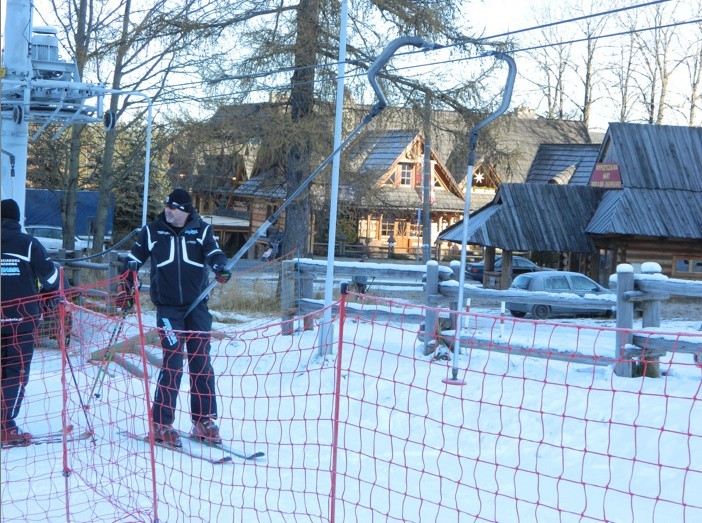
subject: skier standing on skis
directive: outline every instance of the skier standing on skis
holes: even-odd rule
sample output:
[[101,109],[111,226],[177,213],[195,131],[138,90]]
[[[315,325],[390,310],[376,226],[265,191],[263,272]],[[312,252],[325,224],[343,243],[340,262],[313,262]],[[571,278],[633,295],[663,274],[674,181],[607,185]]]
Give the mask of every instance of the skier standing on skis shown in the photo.
[[42,289],[46,292],[56,290],[59,285],[59,272],[47,255],[45,248],[32,235],[22,232],[20,222],[20,211],[17,202],[11,198],[0,201],[1,229],[1,256],[2,260],[0,281],[2,306],[1,313],[1,331],[0,364],[1,368],[0,437],[3,444],[18,445],[29,443],[32,438],[31,434],[20,429],[15,422],[21,406],[29,376],[35,341],[35,331],[41,318],[40,299],[38,281],[42,282]]
[[208,265],[212,268],[219,283],[227,283],[232,273],[224,267],[228,260],[218,245],[211,228],[193,208],[191,196],[183,189],[177,187],[166,198],[164,211],[156,219],[142,228],[122,272],[123,282],[117,305],[122,308],[131,306],[134,286],[128,266],[129,260],[135,260],[140,267],[151,257],[150,286],[151,299],[157,309],[157,321],[164,357],[153,404],[153,428],[155,439],[160,443],[176,447],[182,446],[178,431],[173,428],[174,416],[184,360],[183,349],[187,351],[188,367],[190,378],[190,407],[193,426],[191,436],[211,444],[222,444],[219,429],[215,422],[217,415],[215,376],[210,357],[210,332],[213,321],[205,298],[186,317],[186,311],[208,285]]

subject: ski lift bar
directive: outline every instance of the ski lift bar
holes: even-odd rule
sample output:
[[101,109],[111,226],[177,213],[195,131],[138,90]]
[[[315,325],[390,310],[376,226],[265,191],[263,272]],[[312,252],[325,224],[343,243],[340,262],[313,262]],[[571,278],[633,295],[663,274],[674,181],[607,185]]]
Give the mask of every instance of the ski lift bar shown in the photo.
[[[280,216],[287,206],[297,199],[300,195],[332,160],[351,140],[355,135],[388,105],[386,98],[376,79],[377,74],[381,70],[400,47],[407,46],[419,47],[424,50],[430,50],[438,48],[436,44],[430,43],[418,37],[401,37],[392,41],[374,61],[368,69],[368,80],[378,99],[368,114],[363,118],[361,122],[349,135],[321,164],[308,178],[304,180],[286,200],[259,228],[235,254],[227,263],[224,268],[229,271],[256,242]],[[185,315],[187,316],[209,293],[218,284],[214,279],[188,308]]]
[[460,312],[463,305],[464,295],[465,273],[467,254],[468,227],[474,163],[474,155],[478,137],[478,131],[504,113],[509,107],[516,75],[516,65],[512,57],[505,53],[496,51],[491,51],[486,56],[493,56],[498,59],[506,62],[509,68],[501,104],[495,111],[486,118],[476,124],[471,130],[469,138],[469,147],[466,189],[466,194],[462,227],[461,257],[459,275],[458,301],[453,359],[452,364],[452,377],[441,380],[446,384],[453,385],[466,385],[465,381],[459,380],[457,376],[458,372],[457,363],[460,346],[460,333],[462,329],[462,322],[463,316]]

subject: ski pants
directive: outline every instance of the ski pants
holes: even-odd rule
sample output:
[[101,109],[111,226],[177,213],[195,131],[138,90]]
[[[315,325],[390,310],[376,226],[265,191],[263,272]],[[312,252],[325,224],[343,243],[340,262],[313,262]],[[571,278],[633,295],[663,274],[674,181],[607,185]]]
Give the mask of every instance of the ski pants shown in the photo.
[[18,416],[25,392],[25,388],[29,380],[30,368],[34,350],[34,331],[17,333],[15,329],[3,329],[1,341],[0,355],[1,369],[1,388],[0,415],[3,429],[15,426],[14,419]]
[[174,422],[174,416],[183,371],[184,355],[184,347],[187,352],[188,370],[190,378],[190,410],[193,423],[205,418],[217,418],[215,377],[210,358],[210,333],[212,321],[206,302],[202,300],[187,317],[185,313],[186,307],[157,306],[157,324],[163,350],[163,364],[159,374],[153,407],[153,422],[170,425]]

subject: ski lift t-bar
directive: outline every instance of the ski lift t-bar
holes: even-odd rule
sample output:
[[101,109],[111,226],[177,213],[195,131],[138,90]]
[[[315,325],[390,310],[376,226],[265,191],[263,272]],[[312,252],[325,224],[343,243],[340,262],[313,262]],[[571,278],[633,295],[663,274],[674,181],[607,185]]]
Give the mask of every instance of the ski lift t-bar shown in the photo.
[[[466,251],[468,234],[468,228],[474,159],[474,154],[477,143],[479,130],[506,112],[509,106],[516,74],[516,65],[512,57],[505,53],[491,50],[487,55],[505,61],[509,68],[501,105],[489,116],[475,125],[471,130],[469,138],[469,146],[466,193],[462,231],[461,256],[459,275],[458,300],[457,310],[460,312],[463,302],[464,292],[466,259],[467,255]],[[462,315],[457,313],[455,344],[451,378],[446,378],[442,381],[447,384],[462,385],[466,383],[458,379],[457,356],[460,346],[460,332],[462,328]]]
[[[370,111],[361,122],[349,135],[322,163],[308,178],[304,180],[277,210],[271,215],[267,219],[227,263],[225,269],[230,270],[280,216],[287,206],[293,202],[312,182],[318,175],[332,160],[334,156],[348,144],[355,135],[388,105],[387,101],[376,79],[378,73],[400,47],[407,46],[419,47],[425,50],[431,50],[441,47],[417,37],[402,37],[392,41],[374,61],[369,68],[367,74],[368,80],[378,99]],[[186,312],[186,316],[202,301],[217,284],[216,280],[213,280],[188,308]]]

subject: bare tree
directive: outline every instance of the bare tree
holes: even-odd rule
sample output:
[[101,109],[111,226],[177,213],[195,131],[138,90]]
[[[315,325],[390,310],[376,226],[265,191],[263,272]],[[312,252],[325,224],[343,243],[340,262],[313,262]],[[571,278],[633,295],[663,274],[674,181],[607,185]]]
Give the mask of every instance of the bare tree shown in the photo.
[[[586,126],[590,127],[590,118],[592,107],[596,100],[596,89],[600,75],[598,58],[600,43],[599,38],[603,33],[610,18],[609,16],[601,16],[596,18],[588,18],[579,22],[579,26],[585,39],[585,48],[582,58],[582,68],[576,60],[575,62],[574,72],[579,79],[583,88],[581,110],[582,120]],[[568,15],[576,17],[600,11],[606,6],[610,6],[612,2],[597,1],[589,3],[589,8],[587,12],[579,6],[568,7]]]
[[702,87],[702,23],[697,26],[696,38],[690,47],[690,53],[685,63],[690,84],[690,91],[687,100],[689,105],[688,110],[688,124],[693,127],[696,123],[696,115],[698,106],[702,100],[702,94],[699,89]]
[[[546,116],[550,119],[563,119],[573,113],[565,107],[570,97],[567,91],[568,81],[566,75],[570,68],[569,64],[571,60],[572,48],[571,44],[564,43],[564,33],[557,26],[542,29],[535,41],[529,44],[535,49],[529,51],[529,55],[536,65],[536,70],[541,74],[535,75],[527,75],[527,79],[541,95],[546,105]],[[546,8],[541,10],[535,15],[541,23],[554,20],[561,16]]]
[[647,122],[653,124],[662,124],[668,104],[667,100],[669,83],[672,73],[683,61],[675,60],[673,56],[677,35],[675,27],[665,27],[676,11],[677,5],[672,8],[668,7],[656,6],[650,14],[645,14],[644,19],[653,29],[649,31],[634,33],[634,40],[638,56],[642,62],[642,67],[635,76],[635,84],[638,91],[647,116]]

